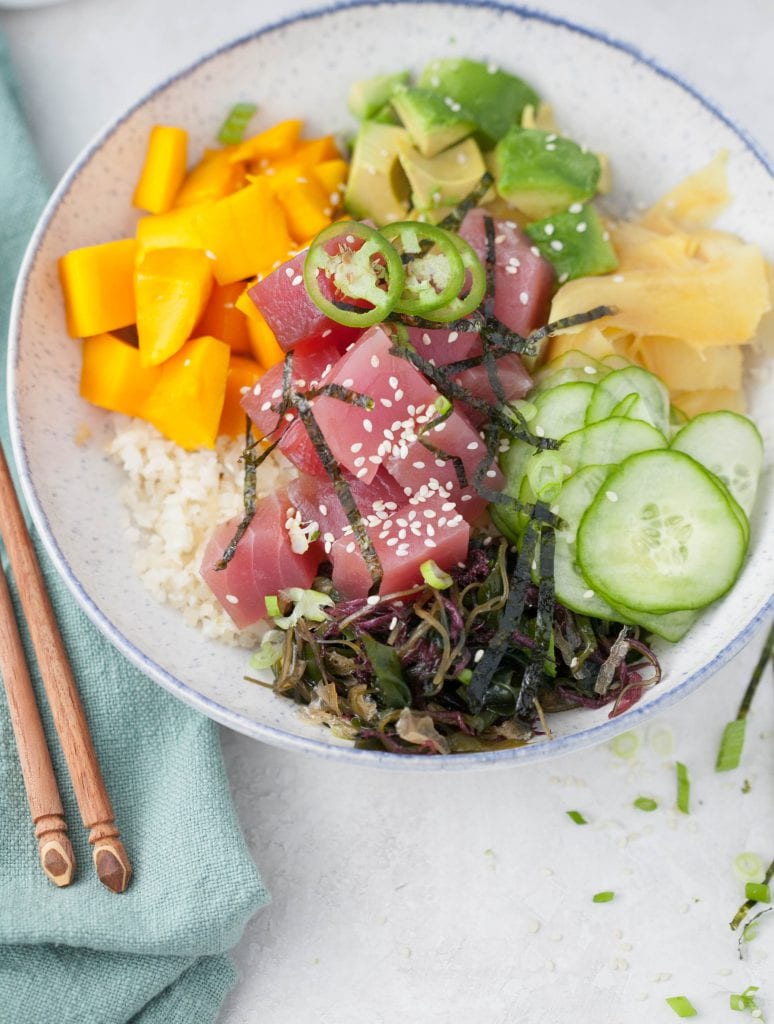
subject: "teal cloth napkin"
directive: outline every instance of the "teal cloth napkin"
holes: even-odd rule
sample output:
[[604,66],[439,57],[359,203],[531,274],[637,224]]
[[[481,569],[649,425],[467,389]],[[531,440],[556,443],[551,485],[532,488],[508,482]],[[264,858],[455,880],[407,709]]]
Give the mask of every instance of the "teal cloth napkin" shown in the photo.
[[[124,895],[112,895],[97,879],[60,749],[37,676],[35,681],[78,866],[78,878],[68,889],[57,889],[43,876],[25,797],[16,748],[2,688],[0,692],[0,1024],[124,1024],[206,1024],[213,1021],[235,975],[228,951],[238,940],[248,918],[269,898],[251,860],[234,813],[215,725],[187,707],[131,667],[93,628],[58,580],[50,564],[42,559],[49,588],[92,730],[95,745],[136,877]],[[13,282],[24,248],[48,193],[26,131],[11,77],[7,52],[0,37],[0,290],[0,436],[9,452],[5,402],[5,342]]]

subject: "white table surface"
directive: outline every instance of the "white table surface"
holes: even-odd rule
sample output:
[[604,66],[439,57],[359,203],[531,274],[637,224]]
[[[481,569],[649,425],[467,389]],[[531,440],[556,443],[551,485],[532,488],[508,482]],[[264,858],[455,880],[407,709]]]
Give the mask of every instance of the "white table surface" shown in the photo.
[[[677,1020],[664,998],[684,994],[698,1007],[700,1020],[720,1023],[750,1019],[729,1011],[728,995],[755,983],[774,1020],[774,917],[765,920],[740,960],[728,923],[743,895],[731,864],[740,851],[754,851],[767,863],[774,854],[774,692],[769,673],[756,700],[742,769],[720,776],[712,771],[722,725],[733,716],[762,642],[762,635],[698,692],[636,733],[641,745],[634,759],[624,762],[605,746],[532,767],[445,776],[386,774],[288,753],[224,731],[226,762],[247,841],[273,895],[273,904],[254,918],[235,952],[240,977],[221,1014],[221,1024],[379,1024],[383,1022],[499,1024],[655,1024]],[[16,62],[31,128],[53,182],[100,126],[158,81],[219,44],[306,6],[293,0],[217,0],[73,0],[57,6],[0,11],[0,22]],[[774,153],[773,76],[774,11],[769,0],[652,0],[645,2],[545,0],[540,7],[632,43],[696,86]],[[675,810],[675,760],[686,763],[692,783],[691,815]],[[660,808],[649,815],[631,806],[637,795],[654,796]],[[617,894],[612,903],[592,904],[593,892],[611,889]],[[565,814],[578,808],[590,824],[576,827]]]

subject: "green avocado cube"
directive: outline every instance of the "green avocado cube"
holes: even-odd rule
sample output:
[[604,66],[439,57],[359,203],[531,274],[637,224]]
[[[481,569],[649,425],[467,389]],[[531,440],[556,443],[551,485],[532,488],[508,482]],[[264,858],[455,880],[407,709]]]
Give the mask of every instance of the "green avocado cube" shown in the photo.
[[585,150],[572,140],[541,130],[512,127],[495,148],[495,173],[498,193],[511,205],[519,209],[531,218],[542,218],[567,208],[571,204],[588,200],[595,194],[601,173],[600,162],[594,154]]
[[404,87],[399,89],[393,94],[391,103],[400,120],[407,130],[415,146],[424,157],[432,157],[470,135],[476,128],[475,122],[452,109],[439,95],[425,89]]
[[527,225],[525,230],[539,250],[542,256],[553,264],[559,284],[579,277],[610,273],[618,267],[617,256],[602,222],[592,205],[576,203],[566,210]]
[[471,137],[432,157],[425,157],[406,139],[399,141],[398,148],[401,164],[410,184],[413,204],[416,209],[423,211],[444,207],[455,206],[471,193],[480,182],[486,171],[486,166],[478,146]]
[[411,144],[406,130],[401,127],[367,120],[362,123],[354,141],[344,205],[347,211],[356,219],[372,219],[378,226],[404,219],[407,213],[410,187],[399,160],[399,146]]
[[417,85],[438,95],[451,111],[477,124],[476,139],[483,148],[490,148],[505,135],[511,126],[520,123],[524,108],[528,105],[538,107],[539,95],[523,80],[492,65],[465,59],[435,59],[423,70]]
[[348,100],[349,109],[353,116],[360,120],[371,118],[378,114],[389,103],[395,89],[409,82],[409,71],[380,75],[368,79],[355,82],[351,87]]

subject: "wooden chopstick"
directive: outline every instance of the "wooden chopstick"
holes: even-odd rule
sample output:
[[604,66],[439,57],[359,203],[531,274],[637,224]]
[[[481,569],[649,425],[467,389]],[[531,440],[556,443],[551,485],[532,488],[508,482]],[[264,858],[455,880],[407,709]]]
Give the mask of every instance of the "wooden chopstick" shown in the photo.
[[0,532],[16,583],[23,612],[35,652],[58,736],[64,753],[83,823],[90,830],[89,841],[94,847],[93,857],[99,879],[113,892],[123,892],[131,879],[132,869],[115,824],[115,815],[106,789],[74,678],[30,537],[25,524],[3,449],[0,444]]
[[44,871],[54,884],[61,887],[69,885],[75,873],[75,860],[69,839],[60,796],[24,653],[5,574],[0,566],[0,672],[3,678],[12,725],[17,745],[28,802],[37,837],[41,863]]

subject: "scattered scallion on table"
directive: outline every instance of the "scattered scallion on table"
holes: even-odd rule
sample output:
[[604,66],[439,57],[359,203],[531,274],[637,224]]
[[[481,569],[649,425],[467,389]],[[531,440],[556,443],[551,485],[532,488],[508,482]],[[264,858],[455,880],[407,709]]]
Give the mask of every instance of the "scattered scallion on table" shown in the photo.
[[571,820],[578,825],[584,825],[589,824],[587,820],[579,811],[575,810],[568,810],[566,813]]
[[633,802],[633,806],[642,811],[651,812],[657,809],[658,805],[654,799],[642,796],[637,798]]
[[759,659],[755,667],[739,708],[736,718],[725,726],[715,766],[717,772],[733,770],[739,766],[745,739],[746,719],[765,668],[774,655],[774,626],[772,626],[765,642]]
[[665,1001],[676,1014],[679,1018],[688,1018],[697,1016],[697,1011],[688,998],[684,996],[667,997]]
[[676,762],[677,792],[677,806],[678,810],[685,814],[689,814],[690,789],[690,785],[687,768],[682,762]]
[[614,899],[615,895],[614,891],[601,891],[593,895],[592,902],[597,903],[605,903],[610,902]]

